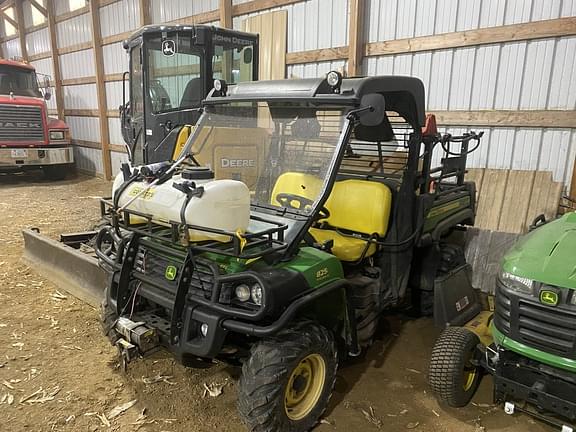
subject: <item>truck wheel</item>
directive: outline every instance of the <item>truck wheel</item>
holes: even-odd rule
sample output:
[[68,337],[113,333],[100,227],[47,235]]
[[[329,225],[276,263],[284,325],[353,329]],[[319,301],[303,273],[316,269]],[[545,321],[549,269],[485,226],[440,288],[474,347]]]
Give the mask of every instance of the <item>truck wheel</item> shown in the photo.
[[337,351],[333,336],[327,329],[315,323],[304,322],[281,331],[273,338],[262,340],[252,348],[250,357],[243,365],[238,397],[238,408],[243,420],[251,432],[302,432],[310,430],[319,420],[326,408],[334,386],[338,362]]
[[44,176],[46,179],[54,181],[63,180],[65,179],[68,173],[68,166],[60,165],[49,165],[42,168]]
[[479,384],[481,376],[481,368],[471,363],[476,347],[480,342],[478,336],[466,328],[460,327],[448,327],[441,334],[433,348],[429,369],[429,383],[432,389],[442,401],[453,407],[462,407],[468,404],[473,396]]

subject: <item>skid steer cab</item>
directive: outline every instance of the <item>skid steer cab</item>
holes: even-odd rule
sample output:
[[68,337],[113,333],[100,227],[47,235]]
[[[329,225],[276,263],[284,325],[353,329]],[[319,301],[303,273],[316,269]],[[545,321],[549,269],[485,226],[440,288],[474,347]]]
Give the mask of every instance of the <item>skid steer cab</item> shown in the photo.
[[150,25],[140,29],[124,42],[124,47],[129,55],[129,71],[123,74],[123,102],[120,107],[121,127],[123,138],[127,146],[129,157],[133,165],[151,164],[176,159],[200,114],[200,104],[212,88],[214,79],[223,79],[230,83],[256,80],[258,76],[258,35],[203,25]]
[[250,431],[307,431],[318,422],[332,393],[339,361],[370,346],[380,318],[390,308],[410,304],[423,314],[434,314],[438,323],[464,324],[479,311],[469,280],[469,269],[458,246],[447,241],[449,233],[474,223],[475,186],[464,181],[467,153],[476,147],[480,136],[472,133],[459,137],[439,136],[432,117],[425,118],[424,84],[412,77],[384,76],[344,79],[335,71],[325,78],[241,83],[234,86],[220,80],[204,102],[203,111],[178,160],[163,169],[125,167],[115,183],[112,200],[102,202],[111,223],[98,234],[96,250],[102,266],[109,272],[110,280],[102,310],[104,332],[127,359],[164,347],[186,366],[199,366],[215,359],[243,366],[237,407]]

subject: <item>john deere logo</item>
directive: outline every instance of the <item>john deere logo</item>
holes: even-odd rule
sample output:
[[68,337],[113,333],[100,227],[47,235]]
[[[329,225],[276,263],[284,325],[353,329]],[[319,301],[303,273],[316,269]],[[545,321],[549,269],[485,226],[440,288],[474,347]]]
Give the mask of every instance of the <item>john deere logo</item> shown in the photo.
[[540,293],[540,302],[543,304],[551,306],[556,306],[558,303],[559,298],[557,293],[553,291],[546,290],[542,290]]
[[165,272],[165,277],[166,279],[171,281],[175,280],[177,273],[177,269],[175,266],[171,265],[170,265],[166,267]]

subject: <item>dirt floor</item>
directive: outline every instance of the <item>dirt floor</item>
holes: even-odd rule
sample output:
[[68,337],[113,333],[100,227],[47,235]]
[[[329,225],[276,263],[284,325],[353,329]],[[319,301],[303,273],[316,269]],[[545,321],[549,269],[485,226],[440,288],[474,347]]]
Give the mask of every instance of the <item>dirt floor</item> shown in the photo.
[[[87,229],[98,220],[98,196],[109,194],[110,184],[98,179],[81,176],[61,182],[46,182],[40,174],[0,175],[0,328],[0,431],[169,431],[174,432],[215,431],[244,431],[235,409],[238,370],[222,365],[202,370],[184,369],[164,354],[131,364],[126,374],[119,370],[115,350],[100,333],[97,311],[70,296],[39,276],[21,260],[22,247],[21,228],[32,226],[55,238],[59,233]],[[502,408],[491,405],[491,381],[485,378],[472,406],[458,410],[440,406],[429,392],[426,382],[426,364],[437,333],[428,319],[403,322],[393,317],[379,340],[364,359],[343,367],[340,371],[331,405],[317,431],[434,431],[441,432],[520,431],[543,432],[551,429],[522,415],[506,416]],[[226,384],[220,397],[204,396],[204,384]],[[115,417],[110,413],[114,408],[135,400],[133,406]]]

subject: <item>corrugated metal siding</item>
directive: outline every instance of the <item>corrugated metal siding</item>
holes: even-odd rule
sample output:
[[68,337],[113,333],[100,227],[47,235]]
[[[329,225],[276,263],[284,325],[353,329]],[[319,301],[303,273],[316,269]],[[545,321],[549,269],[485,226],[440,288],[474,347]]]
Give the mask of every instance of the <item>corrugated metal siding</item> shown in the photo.
[[370,75],[411,75],[421,78],[427,90],[427,109],[432,110],[461,110],[498,109],[502,110],[555,109],[576,109],[576,81],[574,75],[576,60],[576,37],[541,40],[474,47],[468,47],[427,52],[365,58],[364,63],[365,70]]
[[43,28],[43,29],[33,32],[26,34],[26,47],[29,55],[34,55],[51,51],[49,35],[49,32],[47,28]]
[[64,94],[64,102],[66,109],[98,109],[97,92],[96,84],[85,84],[86,85],[63,86]]
[[124,141],[122,137],[120,126],[120,118],[108,118],[109,128],[109,135],[110,143],[118,145],[125,145]]
[[126,153],[114,152],[113,150],[111,153],[111,161],[112,175],[115,176],[120,172],[121,167],[122,163],[127,163],[128,161],[128,157]]
[[99,118],[95,117],[66,116],[66,121],[70,127],[72,138],[84,141],[96,142],[100,142]]
[[467,30],[557,18],[564,16],[573,16],[576,10],[576,0],[438,0],[434,1],[400,0],[368,0],[366,10],[367,36],[369,42],[390,40]]
[[56,24],[57,41],[59,49],[69,46],[92,41],[90,14],[83,14]]
[[104,7],[100,9],[101,33],[102,37],[106,37],[126,32],[137,28],[140,26],[139,7],[139,0],[124,0]]
[[2,44],[2,48],[3,54],[5,58],[20,57],[21,57],[21,52],[20,48],[19,39],[17,38],[5,42]]
[[103,46],[103,50],[104,70],[105,74],[112,74],[121,73],[128,70],[128,55],[122,47],[122,42]]
[[92,48],[59,56],[61,69],[62,79],[69,79],[83,77],[94,76],[95,74],[94,57]]
[[43,59],[30,62],[33,67],[34,65],[34,67],[38,73],[45,74],[51,76],[53,76],[53,72],[52,59],[50,58],[45,58],[47,59]]
[[347,45],[348,35],[347,29],[348,23],[348,0],[308,0],[302,2],[251,14],[234,17],[232,26],[239,31],[242,27],[242,21],[248,17],[277,10],[284,10],[288,12],[287,25],[288,29],[287,42],[287,52],[294,52]]
[[[123,101],[123,97],[122,93],[123,89],[121,81],[116,81],[114,82],[108,82],[104,85],[106,85],[107,109],[110,110],[117,110]],[[126,100],[129,100],[128,90],[129,92],[128,83],[127,81],[126,96]]]
[[305,64],[295,65],[289,65],[287,68],[287,78],[313,78],[322,77],[332,70],[345,70],[347,62],[343,61],[331,61],[329,62],[325,62]]
[[219,7],[219,0],[196,0],[192,1],[188,0],[151,0],[151,18],[153,23],[163,23],[198,14],[215,10]]
[[[573,164],[576,157],[576,131],[570,129],[510,128],[501,127],[495,128],[488,128],[476,127],[476,131],[484,130],[484,136],[477,151],[471,153],[468,159],[468,167],[473,168],[483,168],[551,171],[556,182],[569,183],[572,175]],[[469,130],[469,127],[458,127],[440,128],[441,133],[450,133],[454,135],[459,135]],[[437,148],[434,153],[433,164],[440,164],[441,149]]]
[[74,149],[75,162],[78,169],[92,173],[103,173],[102,154],[101,150],[97,149],[75,146]]

